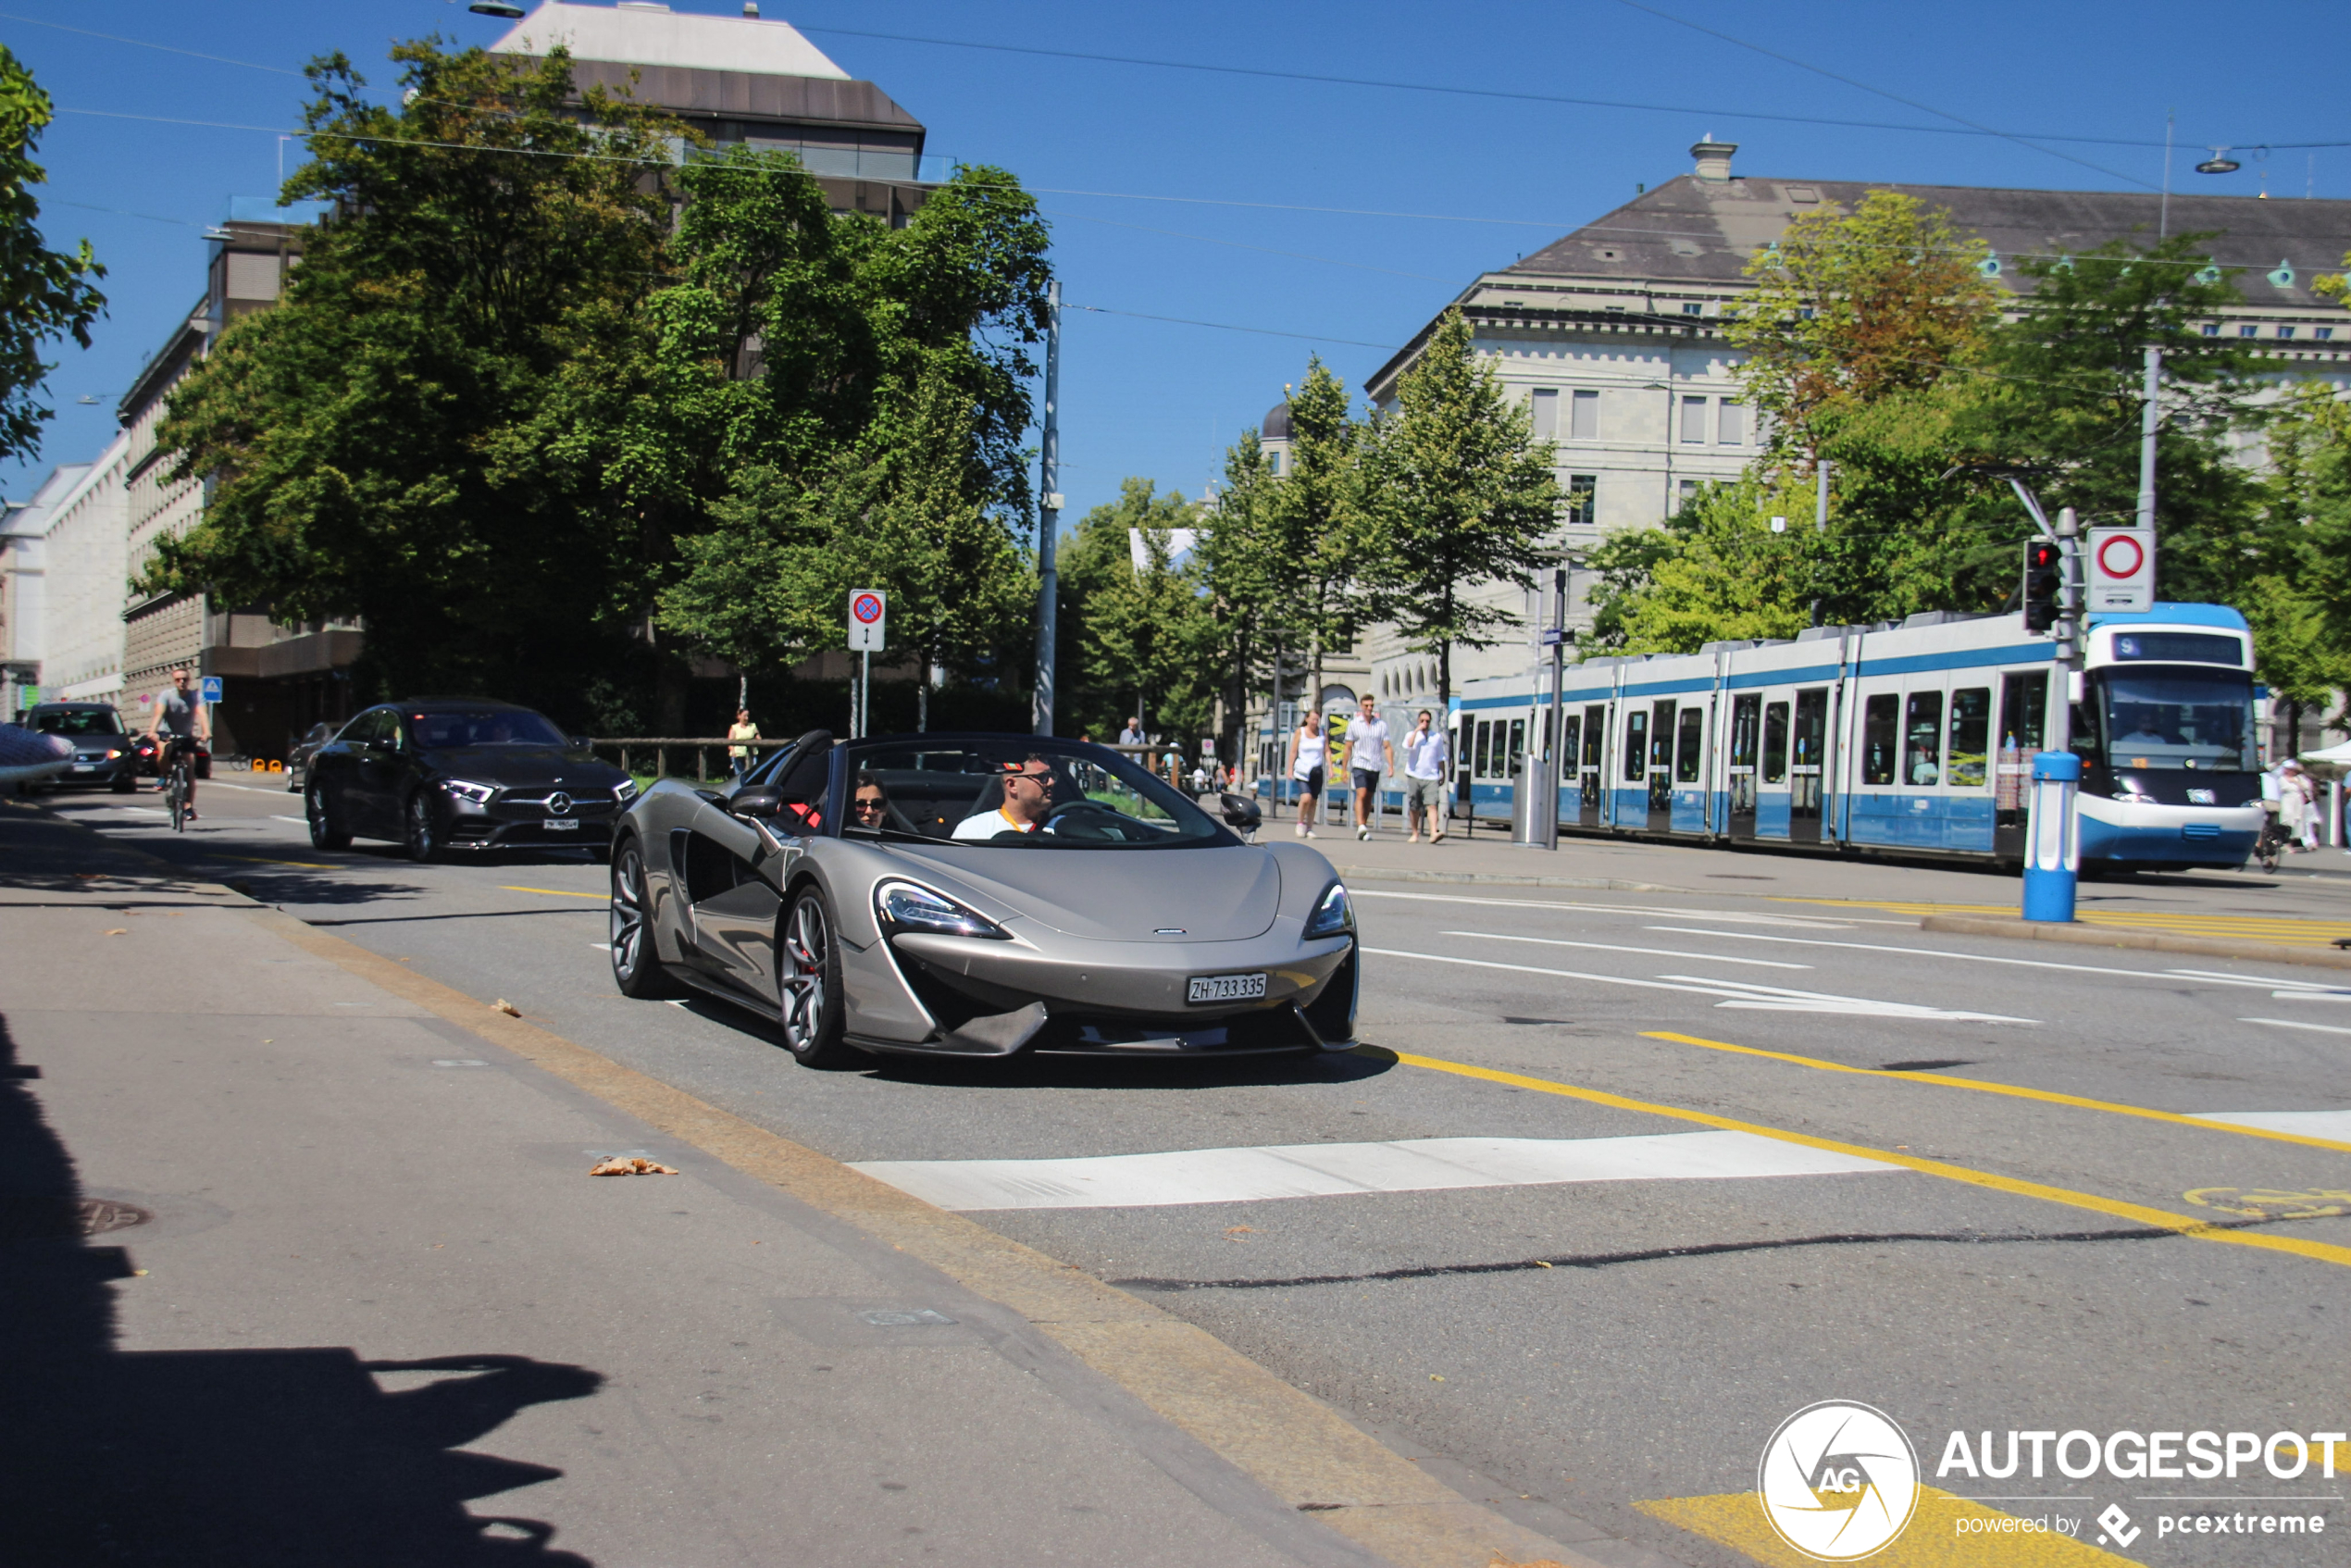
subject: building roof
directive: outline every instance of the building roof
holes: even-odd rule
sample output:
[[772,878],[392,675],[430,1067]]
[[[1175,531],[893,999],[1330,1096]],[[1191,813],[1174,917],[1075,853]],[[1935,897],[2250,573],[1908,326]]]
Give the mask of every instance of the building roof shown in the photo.
[[610,6],[546,0],[491,47],[491,52],[542,56],[559,45],[567,46],[576,59],[617,62],[637,66],[849,81],[848,75],[787,22],[671,11],[666,5],[630,0]]
[[0,537],[42,537],[68,492],[93,468],[94,463],[56,465],[44,478],[31,500],[19,504],[8,504],[5,516],[0,517]]
[[1850,212],[1869,191],[1892,190],[1950,211],[1958,227],[1984,237],[2001,264],[2000,280],[2012,291],[2028,292],[2033,284],[2013,265],[2022,257],[2081,254],[2115,239],[2151,245],[2162,226],[2168,233],[2210,232],[2209,254],[2220,266],[2245,269],[2236,283],[2249,305],[2301,309],[2337,309],[2309,288],[2319,275],[2340,270],[2351,243],[2351,201],[2171,194],[2167,218],[2158,193],[2027,190],[1751,177],[1713,180],[1683,174],[1495,274],[1743,287],[1747,258],[1781,237],[1797,215],[1828,209]]
[[1286,401],[1275,405],[1265,414],[1260,431],[1261,440],[1290,440],[1292,434],[1289,404]]

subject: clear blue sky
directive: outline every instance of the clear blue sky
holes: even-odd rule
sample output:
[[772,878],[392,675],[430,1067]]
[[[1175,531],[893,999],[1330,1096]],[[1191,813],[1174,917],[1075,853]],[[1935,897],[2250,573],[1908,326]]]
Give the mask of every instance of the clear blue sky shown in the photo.
[[[1243,428],[1258,421],[1316,349],[1352,387],[1401,342],[1483,268],[1504,264],[1686,168],[1686,147],[1705,133],[1739,143],[1742,172],[1825,179],[2112,190],[2160,180],[2165,112],[2179,116],[2173,185],[2222,193],[2351,197],[2351,148],[2275,152],[2223,178],[2189,173],[2204,144],[2351,141],[2350,101],[2308,67],[2342,39],[2340,8],[2291,3],[2265,9],[2254,32],[2208,4],[1981,0],[1964,6],[1662,0],[1662,8],[1829,71],[2002,131],[2124,139],[2152,145],[2050,143],[2110,173],[1994,137],[1769,122],[1740,111],[1926,126],[1950,121],[1691,30],[1619,0],[1493,0],[1475,8],[1363,1],[1165,6],[767,0],[853,76],[873,80],[927,125],[934,153],[1006,166],[1043,195],[1069,303],[1346,341],[1314,342],[1070,311],[1064,339],[1064,486],[1075,510],[1108,500],[1129,474],[1198,496]],[[67,347],[50,384],[58,414],[40,458],[0,473],[0,492],[22,498],[51,464],[91,457],[111,438],[116,397],[202,290],[203,230],[231,197],[273,192],[280,146],[272,134],[64,113],[47,135],[44,228],[53,243],[88,235],[109,268],[110,310],[87,354]],[[280,68],[340,47],[382,87],[389,41],[429,32],[486,44],[506,27],[452,0],[0,0],[0,35],[66,108],[280,128],[293,125],[305,85],[297,78],[60,31],[31,18]],[[1672,106],[1667,112],[1520,102],[1051,58],[824,32],[826,28]],[[1449,216],[1476,222],[1278,211],[1204,203],[1259,203]],[[678,0],[675,7],[734,14],[740,6]]]

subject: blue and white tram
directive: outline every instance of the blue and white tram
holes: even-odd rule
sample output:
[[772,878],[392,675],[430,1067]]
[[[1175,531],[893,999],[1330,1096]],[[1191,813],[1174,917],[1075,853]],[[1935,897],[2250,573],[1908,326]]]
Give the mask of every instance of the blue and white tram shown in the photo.
[[[2018,616],[1931,613],[1894,625],[1811,628],[1792,641],[1717,642],[1694,654],[1594,658],[1567,669],[1561,703],[1564,769],[1557,807],[1563,829],[1739,843],[1824,845],[1852,851],[2021,861],[2030,755],[2043,748],[2066,685],[2047,638],[2023,633]],[[2239,866],[2262,825],[2249,627],[2233,608],[2158,603],[2150,612],[2091,616],[2082,693],[2071,706],[2071,743],[2085,764],[2079,799],[2084,865],[2104,870]],[[1468,681],[1451,704],[1456,749],[1477,816],[1509,819],[1513,771],[1540,741],[1548,709],[1548,674]]]

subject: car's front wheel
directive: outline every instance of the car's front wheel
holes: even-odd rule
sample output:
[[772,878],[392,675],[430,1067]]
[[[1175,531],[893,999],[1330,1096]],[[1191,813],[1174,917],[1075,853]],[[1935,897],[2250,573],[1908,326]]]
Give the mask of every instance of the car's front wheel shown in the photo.
[[813,885],[802,889],[788,909],[778,932],[777,952],[778,995],[784,1044],[802,1065],[826,1069],[848,1064],[861,1054],[846,1042],[839,956],[831,911],[822,890]]
[[437,856],[442,847],[442,840],[428,792],[421,788],[410,795],[404,815],[403,848],[410,861],[421,864],[429,862]]
[[339,826],[333,818],[324,790],[315,782],[305,790],[305,815],[314,850],[339,851],[348,849],[352,840],[352,834]]
[[640,1000],[664,999],[677,994],[677,987],[658,952],[651,924],[650,899],[642,854],[636,840],[630,837],[615,848],[611,863],[611,889],[608,946],[616,987],[625,996]]

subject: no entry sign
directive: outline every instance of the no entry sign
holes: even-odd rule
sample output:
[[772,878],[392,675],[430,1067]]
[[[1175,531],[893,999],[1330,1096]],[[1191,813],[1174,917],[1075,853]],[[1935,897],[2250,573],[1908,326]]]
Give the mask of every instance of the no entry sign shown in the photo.
[[858,590],[850,594],[848,615],[848,646],[851,651],[880,652],[885,648],[887,601],[886,593],[877,590]]

